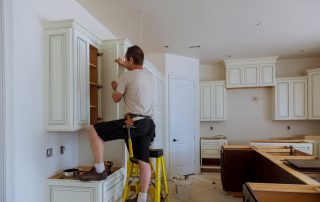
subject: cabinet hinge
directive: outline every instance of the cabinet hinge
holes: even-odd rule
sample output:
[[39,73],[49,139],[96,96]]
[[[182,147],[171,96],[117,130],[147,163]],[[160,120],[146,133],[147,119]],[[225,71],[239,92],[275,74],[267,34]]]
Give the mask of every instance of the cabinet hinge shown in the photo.
[[97,54],[97,56],[103,56],[103,52],[100,53],[99,51]]

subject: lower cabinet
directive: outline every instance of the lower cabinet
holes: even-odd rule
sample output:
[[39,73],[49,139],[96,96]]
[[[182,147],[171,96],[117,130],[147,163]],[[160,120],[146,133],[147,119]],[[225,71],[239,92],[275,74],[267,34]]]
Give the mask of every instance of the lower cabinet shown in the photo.
[[201,168],[204,169],[220,168],[220,160],[221,148],[222,146],[227,144],[227,140],[225,139],[206,139],[202,138],[201,141]]
[[314,155],[313,146],[315,145],[311,142],[303,142],[299,143],[287,142],[250,142],[250,145],[253,146],[285,146],[290,147],[288,146],[293,146],[294,149],[298,150],[311,155]]
[[109,175],[107,179],[102,181],[82,182],[78,180],[53,178],[48,179],[46,185],[46,202],[100,202],[110,202],[121,201],[123,191],[124,183],[124,168],[122,168],[113,173],[114,174]]
[[250,188],[247,184],[244,184],[243,187],[243,202],[256,202],[258,201],[255,196],[252,192]]

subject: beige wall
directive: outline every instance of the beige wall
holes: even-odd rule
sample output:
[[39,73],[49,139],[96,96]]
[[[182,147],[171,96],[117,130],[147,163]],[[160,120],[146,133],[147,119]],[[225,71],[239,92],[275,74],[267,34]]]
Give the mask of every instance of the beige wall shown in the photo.
[[[204,136],[225,135],[231,144],[247,144],[250,140],[270,138],[277,136],[281,137],[304,134],[320,134],[320,121],[272,121],[272,87],[266,87],[264,88],[238,89],[227,89],[227,120],[223,122],[200,122],[200,135]],[[303,75],[303,72],[308,69],[320,67],[320,57],[318,58],[310,58],[296,59],[278,60],[276,68],[276,77],[295,76]],[[217,64],[200,66],[200,81],[209,80],[225,80],[225,67],[223,63],[219,63]],[[253,97],[257,97],[258,99],[254,101]],[[209,130],[212,125],[213,130]],[[286,129],[290,125],[290,130]]]

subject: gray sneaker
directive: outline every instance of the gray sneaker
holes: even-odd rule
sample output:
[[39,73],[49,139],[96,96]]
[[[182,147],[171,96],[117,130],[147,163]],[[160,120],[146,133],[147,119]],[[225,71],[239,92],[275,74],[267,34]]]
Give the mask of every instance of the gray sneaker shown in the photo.
[[90,170],[90,171],[79,176],[79,180],[82,181],[98,181],[105,180],[107,177],[107,173],[105,169],[102,173],[97,173],[94,167]]

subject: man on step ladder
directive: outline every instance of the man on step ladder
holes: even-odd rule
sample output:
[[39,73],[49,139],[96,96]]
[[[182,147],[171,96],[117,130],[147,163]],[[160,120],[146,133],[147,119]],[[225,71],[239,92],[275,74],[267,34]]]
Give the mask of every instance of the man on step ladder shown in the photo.
[[[114,61],[120,65],[127,69],[120,77],[119,82],[113,81],[111,84],[114,91],[112,95],[113,101],[117,103],[124,99],[124,113],[129,114],[134,122],[134,128],[131,129],[131,133],[133,148],[133,155],[138,161],[140,172],[140,192],[138,196],[138,202],[145,202],[147,198],[147,194],[151,175],[151,169],[149,163],[149,150],[151,143],[154,139],[155,135],[155,125],[152,119],[152,115],[154,92],[154,86],[153,77],[151,73],[143,67],[144,54],[141,48],[137,46],[133,46],[128,48],[124,59],[119,58]],[[104,180],[107,176],[105,169],[103,157],[104,147],[104,142],[119,139],[127,140],[128,136],[127,128],[122,126],[126,125],[125,119],[123,119],[106,122],[97,123],[90,127],[89,132],[89,139],[94,157],[95,161],[95,165],[89,173],[84,174],[79,177],[81,181]]]

